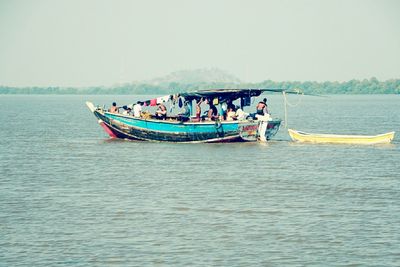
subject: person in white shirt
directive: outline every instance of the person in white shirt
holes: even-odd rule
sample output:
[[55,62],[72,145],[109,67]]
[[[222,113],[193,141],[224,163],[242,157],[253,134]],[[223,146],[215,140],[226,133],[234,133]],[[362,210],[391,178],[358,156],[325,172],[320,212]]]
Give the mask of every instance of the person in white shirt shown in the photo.
[[228,121],[232,121],[237,119],[236,112],[231,108],[233,107],[229,107],[228,110],[226,117],[227,122]]
[[140,101],[138,101],[136,105],[134,105],[133,109],[134,117],[141,117],[142,109],[142,102]]
[[243,111],[241,108],[237,106],[236,109],[236,116],[237,120],[245,120],[249,114]]

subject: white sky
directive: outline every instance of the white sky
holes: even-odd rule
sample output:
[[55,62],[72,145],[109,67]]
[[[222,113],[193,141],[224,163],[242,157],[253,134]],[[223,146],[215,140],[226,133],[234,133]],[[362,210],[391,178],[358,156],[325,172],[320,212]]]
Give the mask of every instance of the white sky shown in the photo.
[[376,77],[381,80],[400,78],[400,0],[292,0],[140,0],[0,0],[0,85],[17,86],[76,86],[109,85],[121,82],[149,79],[165,75],[178,70],[204,68],[221,68],[245,81],[259,82],[268,79],[278,81],[295,80],[340,81]]

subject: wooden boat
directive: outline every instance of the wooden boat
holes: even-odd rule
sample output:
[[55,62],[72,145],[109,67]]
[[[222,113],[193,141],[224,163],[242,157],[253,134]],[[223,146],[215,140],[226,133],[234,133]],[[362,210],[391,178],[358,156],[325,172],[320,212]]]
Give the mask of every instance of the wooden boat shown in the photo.
[[[97,118],[99,123],[111,138],[117,138],[148,141],[185,142],[195,143],[212,142],[249,141],[255,141],[259,139],[259,125],[263,123],[268,123],[265,133],[265,139],[269,139],[275,135],[279,129],[281,123],[281,119],[274,119],[264,122],[251,117],[242,120],[226,121],[207,121],[205,120],[195,121],[190,117],[183,120],[175,116],[170,116],[163,120],[157,119],[153,116],[141,117],[135,117],[118,113],[110,113],[102,107],[96,106],[90,102],[85,102],[90,110]],[[191,104],[192,101],[201,98],[213,99],[218,98],[220,102],[225,101],[233,101],[239,99],[258,96],[267,89],[218,89],[214,90],[205,90],[178,94]]]
[[394,138],[395,132],[391,132],[383,134],[371,136],[365,135],[347,135],[325,134],[315,134],[298,131],[292,129],[288,129],[289,134],[293,141],[301,142],[322,143],[331,143],[354,144],[381,144],[390,143]]

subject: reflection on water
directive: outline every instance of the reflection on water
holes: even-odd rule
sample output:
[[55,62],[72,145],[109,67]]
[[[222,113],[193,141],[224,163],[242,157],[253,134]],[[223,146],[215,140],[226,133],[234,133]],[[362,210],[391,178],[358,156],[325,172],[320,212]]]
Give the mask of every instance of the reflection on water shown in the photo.
[[[291,143],[284,128],[270,143],[182,144],[141,142],[108,139],[83,103],[88,99],[96,103],[123,102],[128,97],[92,96],[0,96],[0,116],[3,127],[0,132],[0,224],[1,228],[0,249],[0,266],[81,266],[85,265],[106,266],[260,266],[313,265],[398,266],[400,245],[400,176],[397,163],[400,157],[398,135],[391,145],[364,146],[350,145],[320,145]],[[300,106],[289,109],[289,127],[311,132],[376,134],[391,131],[400,132],[399,96],[333,96],[328,98],[304,97]],[[272,95],[268,99],[273,115],[283,117],[282,98]]]

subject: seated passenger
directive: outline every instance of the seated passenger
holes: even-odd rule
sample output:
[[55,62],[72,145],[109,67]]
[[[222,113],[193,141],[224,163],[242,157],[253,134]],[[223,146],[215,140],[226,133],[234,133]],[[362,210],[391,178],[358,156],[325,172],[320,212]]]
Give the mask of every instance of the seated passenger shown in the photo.
[[219,115],[218,117],[218,112],[216,107],[211,102],[209,103],[210,107],[208,111],[208,115],[207,116],[209,120],[213,120],[213,121],[217,119],[218,119]]
[[256,114],[259,115],[264,115],[264,113],[265,103],[262,101],[261,101],[257,104],[256,109]]
[[222,102],[221,104],[220,102],[220,105],[218,109],[220,116],[220,120],[225,120],[227,116],[228,108],[228,104],[226,102]]
[[227,103],[227,107],[228,109],[231,108],[235,111],[236,109],[235,105],[233,104],[231,100],[228,100]]
[[113,102],[112,105],[108,110],[108,112],[113,113],[118,113],[119,107],[118,108],[116,102]]
[[234,108],[233,110],[231,106],[230,108],[228,108],[226,119],[228,121],[230,121],[237,120],[236,111],[235,113]]
[[159,119],[165,120],[166,118],[167,110],[165,106],[161,102],[160,104],[159,102],[158,107],[155,114],[156,118]]
[[189,117],[190,117],[191,113],[190,115],[190,109],[188,103],[190,102],[186,101],[184,103],[184,112],[179,114],[178,115],[178,116]]
[[124,106],[124,110],[122,114],[125,115],[131,115],[131,111],[132,111],[130,107],[128,107]]
[[180,121],[184,122],[189,120],[191,115],[191,111],[189,106],[189,102],[187,101],[185,101],[183,105],[184,105],[183,108],[184,108],[184,112],[182,113],[177,114],[177,119]]
[[261,100],[257,105],[256,109],[256,113],[257,115],[261,115],[263,116],[269,114],[268,109],[266,102],[267,102],[267,98],[264,98],[262,102]]
[[236,116],[237,120],[245,120],[248,116],[249,114],[244,112],[241,108],[237,106],[236,109]]
[[133,109],[134,117],[138,117],[137,118],[141,117],[142,113],[142,103],[144,102],[138,101],[136,105],[134,105]]
[[195,120],[192,121],[195,121],[200,122],[201,120],[201,103],[203,102],[203,98],[201,98],[201,99],[197,101],[196,108],[196,116]]

